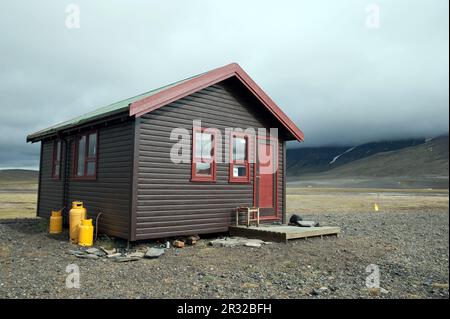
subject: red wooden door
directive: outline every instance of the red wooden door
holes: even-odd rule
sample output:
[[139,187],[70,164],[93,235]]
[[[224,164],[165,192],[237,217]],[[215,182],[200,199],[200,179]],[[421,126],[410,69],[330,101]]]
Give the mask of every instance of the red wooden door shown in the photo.
[[273,145],[269,144],[260,144],[258,149],[259,169],[259,208],[274,208],[273,193],[274,188],[273,167],[273,160],[271,160],[273,157]]
[[257,193],[258,201],[258,207],[260,208],[261,218],[267,218],[276,217],[276,161],[276,145],[268,140],[260,140],[258,144],[257,173],[258,189]]

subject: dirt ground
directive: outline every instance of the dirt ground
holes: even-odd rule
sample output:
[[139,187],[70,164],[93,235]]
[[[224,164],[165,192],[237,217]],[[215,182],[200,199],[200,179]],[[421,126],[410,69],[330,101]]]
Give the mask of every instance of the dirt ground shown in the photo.
[[[81,259],[67,253],[69,249],[78,249],[67,241],[67,233],[55,236],[46,234],[46,222],[37,220],[30,222],[0,223],[0,298],[449,298],[449,235],[448,192],[438,193],[416,192],[368,191],[288,189],[288,212],[299,213],[305,219],[318,221],[323,225],[341,226],[342,233],[338,236],[291,241],[287,244],[274,243],[257,248],[247,247],[212,247],[207,244],[214,237],[201,239],[196,245],[180,249],[170,248],[159,259],[143,259],[131,262],[118,263],[106,258],[93,260]],[[66,266],[76,264],[80,271],[80,289],[66,287]],[[367,276],[374,274],[374,264],[379,270],[380,290],[366,288]],[[139,246],[156,246],[157,242],[142,242]],[[372,210],[375,198],[379,204],[379,212]],[[111,242],[116,245],[125,243]]]

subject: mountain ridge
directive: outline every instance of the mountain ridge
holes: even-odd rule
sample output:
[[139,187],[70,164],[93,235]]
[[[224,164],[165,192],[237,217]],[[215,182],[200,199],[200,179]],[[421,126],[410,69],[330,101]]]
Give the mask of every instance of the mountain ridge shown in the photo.
[[287,175],[292,178],[296,176],[313,175],[327,175],[336,177],[361,176],[422,176],[437,175],[448,176],[448,135],[427,139],[410,139],[376,142],[367,143],[355,146],[287,149]]
[[8,182],[27,181],[36,182],[37,184],[39,174],[39,170],[21,169],[0,169],[0,182]]

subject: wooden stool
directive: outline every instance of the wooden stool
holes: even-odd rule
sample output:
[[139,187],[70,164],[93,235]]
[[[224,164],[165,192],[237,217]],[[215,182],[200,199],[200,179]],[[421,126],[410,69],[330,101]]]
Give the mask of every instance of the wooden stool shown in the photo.
[[256,221],[257,228],[258,226],[259,228],[260,220],[260,213],[259,208],[255,207],[237,207],[236,212],[236,226],[239,226],[239,214],[241,213],[245,213],[246,219],[246,223],[247,227],[250,227],[250,223]]

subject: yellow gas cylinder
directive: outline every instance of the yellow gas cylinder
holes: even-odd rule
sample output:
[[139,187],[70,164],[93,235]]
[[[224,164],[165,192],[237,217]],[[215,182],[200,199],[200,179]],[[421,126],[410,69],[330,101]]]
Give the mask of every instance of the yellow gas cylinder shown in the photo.
[[72,202],[72,207],[70,211],[69,212],[69,220],[70,236],[70,240],[75,243],[79,242],[78,241],[79,226],[80,226],[82,220],[87,218],[86,217],[86,210],[83,206],[83,203],[79,201],[76,201]]
[[57,234],[62,232],[62,217],[61,210],[57,211],[53,211],[51,212],[49,229],[49,233],[52,234]]
[[82,246],[92,246],[93,244],[93,234],[94,228],[92,224],[92,219],[83,219],[80,226],[79,227],[79,245]]

